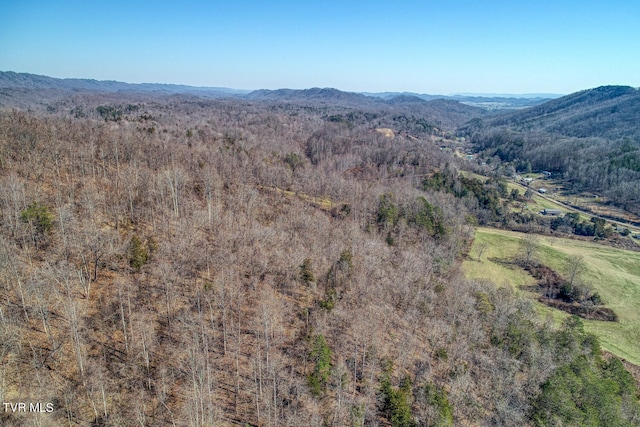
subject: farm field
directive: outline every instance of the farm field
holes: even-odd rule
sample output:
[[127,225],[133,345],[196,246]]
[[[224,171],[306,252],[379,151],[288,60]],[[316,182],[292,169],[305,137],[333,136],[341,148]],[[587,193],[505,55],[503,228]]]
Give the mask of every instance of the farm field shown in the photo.
[[[551,267],[564,276],[567,269],[567,261],[570,256],[580,255],[584,258],[586,269],[582,276],[582,281],[590,286],[601,295],[607,307],[612,309],[619,315],[619,322],[609,322],[584,320],[586,330],[597,335],[602,343],[603,348],[635,364],[640,366],[640,253],[603,246],[594,243],[577,240],[540,236],[540,247],[538,257],[540,262]],[[551,313],[555,320],[563,319],[567,313],[547,307],[537,301],[538,294],[527,290],[527,287],[535,284],[535,280],[524,270],[511,262],[517,254],[525,234],[503,230],[487,228],[477,228],[474,245],[467,260],[462,264],[466,277],[488,279],[500,286],[512,286],[517,293],[532,299],[542,316]],[[478,262],[478,249],[481,244],[486,244],[486,249]]]

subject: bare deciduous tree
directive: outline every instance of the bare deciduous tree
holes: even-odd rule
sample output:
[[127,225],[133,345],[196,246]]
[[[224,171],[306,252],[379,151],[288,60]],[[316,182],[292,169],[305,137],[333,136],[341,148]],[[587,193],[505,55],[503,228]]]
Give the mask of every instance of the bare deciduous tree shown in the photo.
[[539,239],[536,235],[528,234],[522,238],[520,244],[520,254],[522,263],[526,266],[531,266],[536,262],[536,258],[540,247],[540,243]]
[[482,261],[482,257],[487,250],[488,250],[489,246],[486,242],[481,242],[476,245],[477,260],[480,262]]
[[580,278],[584,272],[586,267],[586,264],[583,256],[579,255],[571,255],[567,261],[567,268],[568,282],[570,286],[573,286],[579,282]]

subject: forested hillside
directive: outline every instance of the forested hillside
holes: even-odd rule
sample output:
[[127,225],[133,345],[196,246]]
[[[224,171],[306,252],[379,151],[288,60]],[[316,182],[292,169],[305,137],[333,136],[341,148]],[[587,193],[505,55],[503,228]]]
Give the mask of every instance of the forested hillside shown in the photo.
[[459,264],[471,246],[476,222],[491,215],[490,206],[472,194],[464,197],[430,184],[436,172],[456,173],[456,159],[436,147],[430,118],[342,107],[181,97],[149,98],[96,95],[65,98],[44,111],[7,110],[0,112],[0,398],[5,402],[51,402],[52,413],[0,412],[2,426],[86,426],[531,426],[578,425],[639,426],[640,410],[635,382],[616,357],[604,358],[596,338],[584,332],[580,319],[574,316],[558,327],[539,318],[529,302],[492,283],[464,279]]
[[[486,109],[464,104],[448,97],[438,96],[430,96],[428,101],[415,96],[398,96],[388,99],[329,88],[262,90],[251,91],[216,87],[199,87],[165,84],[131,84],[114,81],[102,81],[86,79],[60,79],[31,74],[0,71],[0,107],[9,108],[16,107],[27,110],[44,110],[50,112],[65,108],[64,105],[69,103],[69,98],[74,97],[75,107],[82,106],[87,97],[111,95],[115,103],[163,98],[169,95],[179,98],[190,98],[194,101],[213,98],[244,99],[271,103],[272,108],[281,108],[283,104],[296,104],[300,107],[337,111],[341,110],[367,112],[369,121],[374,116],[396,116],[398,121],[408,117],[408,121],[419,122],[419,127],[428,123],[429,131],[436,129],[450,131],[472,119],[489,115]],[[417,129],[420,133],[426,129]]]
[[497,156],[501,161],[512,162],[521,172],[530,169],[551,171],[564,178],[575,190],[596,192],[628,210],[638,213],[640,204],[640,127],[637,122],[640,112],[640,91],[631,87],[619,86],[606,86],[580,92],[550,101],[542,105],[486,121],[477,119],[464,126],[459,132],[469,137],[476,148],[487,156]]

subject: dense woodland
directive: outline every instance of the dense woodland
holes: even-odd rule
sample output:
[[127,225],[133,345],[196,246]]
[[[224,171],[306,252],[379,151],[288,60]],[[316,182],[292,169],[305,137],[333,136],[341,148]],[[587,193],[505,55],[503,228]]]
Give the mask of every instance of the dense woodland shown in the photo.
[[[572,317],[558,328],[548,319],[540,319],[528,301],[514,297],[512,289],[465,279],[459,269],[479,221],[493,221],[491,205],[476,194],[460,197],[453,187],[435,185],[435,173],[456,175],[456,160],[438,149],[431,136],[437,127],[429,116],[266,101],[206,100],[189,97],[144,98],[97,94],[71,97],[46,110],[0,112],[0,397],[5,402],[53,402],[54,412],[41,414],[0,412],[1,425],[174,426],[640,426],[640,408],[635,381],[616,357],[604,357],[595,337],[584,332],[580,318]],[[388,126],[394,133],[377,131]]]

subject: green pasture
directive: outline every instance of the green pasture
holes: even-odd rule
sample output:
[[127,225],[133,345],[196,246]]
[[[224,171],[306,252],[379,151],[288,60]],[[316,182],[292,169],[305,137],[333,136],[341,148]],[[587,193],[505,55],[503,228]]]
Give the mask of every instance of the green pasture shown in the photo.
[[[619,316],[620,322],[584,321],[587,330],[597,335],[605,349],[640,366],[640,253],[618,249],[585,241],[542,236],[538,236],[540,244],[538,258],[540,262],[553,268],[566,277],[568,258],[573,255],[582,255],[586,266],[581,279],[583,283],[590,285],[601,295],[606,305],[615,311]],[[489,279],[499,286],[511,286],[521,295],[533,299],[541,315],[551,315],[558,320],[568,316],[564,312],[550,308],[537,302],[537,293],[527,291],[526,286],[535,284],[535,280],[525,271],[512,262],[520,249],[522,239],[526,234],[487,228],[477,228],[474,244],[468,258],[463,264],[463,269],[468,278]],[[478,251],[483,245],[486,249],[478,261]]]

